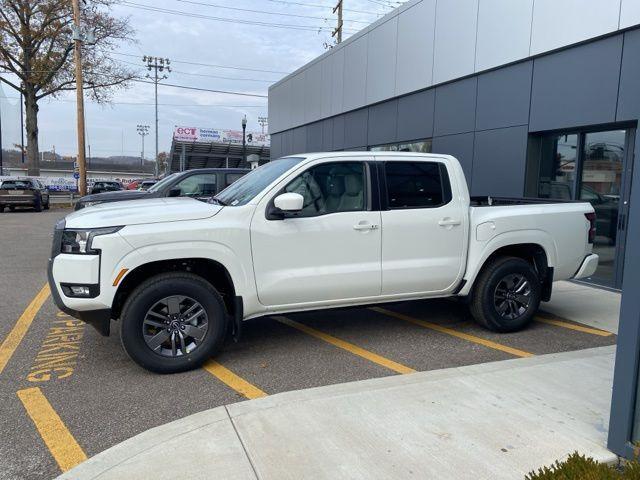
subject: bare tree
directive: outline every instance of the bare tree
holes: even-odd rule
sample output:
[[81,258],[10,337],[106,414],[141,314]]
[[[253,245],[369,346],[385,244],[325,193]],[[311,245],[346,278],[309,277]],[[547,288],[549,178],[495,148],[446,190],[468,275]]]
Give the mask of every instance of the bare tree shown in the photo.
[[[27,151],[29,175],[39,175],[38,132],[38,101],[48,96],[57,96],[62,92],[75,89],[75,79],[73,69],[73,47],[72,34],[73,16],[71,0],[0,0],[0,70],[14,75],[9,79],[0,76],[0,80],[23,94],[26,117]],[[110,10],[121,0],[84,0],[82,7],[82,24],[85,31],[93,33],[93,41],[83,44],[83,61],[84,87],[95,101],[108,102],[115,89],[126,87],[128,81],[135,77],[133,73],[110,56],[110,52],[126,43],[133,43],[133,30],[129,27],[129,18],[115,18]]]

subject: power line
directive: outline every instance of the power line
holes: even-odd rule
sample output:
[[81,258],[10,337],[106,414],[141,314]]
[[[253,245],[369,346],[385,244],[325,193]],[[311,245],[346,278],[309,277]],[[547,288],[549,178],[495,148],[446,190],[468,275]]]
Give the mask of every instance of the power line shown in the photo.
[[[266,0],[273,3],[282,4],[293,5],[312,8],[329,9],[333,7],[329,5],[314,4],[299,2],[290,1],[284,0]],[[369,11],[356,10],[352,9],[344,9],[345,12],[349,12],[370,15],[381,16],[381,14]]]
[[[304,18],[327,21],[328,17],[322,17],[289,13],[268,11],[225,6],[191,0],[176,0],[176,1],[189,4],[206,6],[237,11],[261,14],[293,17],[300,18]],[[353,23],[358,23],[367,25],[371,22],[356,20],[344,20]]]
[[[185,64],[190,65],[218,68],[237,70],[244,70],[249,71],[266,73],[285,74],[289,74],[290,72],[259,69],[254,68],[224,65],[202,63],[190,61],[180,60],[172,60],[173,63]],[[129,54],[118,52],[109,52],[107,53],[118,55],[136,58],[140,58],[140,55]]]
[[[266,95],[247,93],[242,92],[226,91],[209,89],[197,87],[181,85],[165,83],[160,83],[159,85],[191,90],[208,92],[234,95],[254,97],[263,98],[268,98],[268,96]],[[154,83],[144,80],[134,79],[133,82],[144,83]]]
[[[241,105],[219,104],[186,104],[164,103],[158,103],[159,106],[184,107],[208,107],[219,108],[217,107],[226,108],[264,108],[266,105]],[[123,102],[111,101],[104,104],[113,105],[138,106],[155,106],[155,103],[143,102]],[[75,103],[75,100],[55,98],[49,98],[47,102]],[[19,100],[21,97],[5,96],[4,98],[15,100]],[[104,105],[99,102],[88,100],[86,101],[95,105]]]
[[217,21],[221,22],[260,26],[274,28],[280,28],[294,30],[319,32],[326,31],[330,31],[329,27],[320,26],[304,25],[286,24],[266,22],[257,21],[242,19],[234,19],[223,17],[218,17],[181,11],[179,10],[167,9],[125,1],[121,4],[130,7],[153,12],[179,16]]
[[[268,83],[272,83],[278,80],[261,79],[230,77],[220,76],[214,75],[189,72],[180,71],[176,70],[172,70],[172,73],[176,73],[186,75],[211,78],[226,80],[260,82]],[[125,60],[115,59],[117,61],[129,65],[140,67],[139,63],[130,62]]]

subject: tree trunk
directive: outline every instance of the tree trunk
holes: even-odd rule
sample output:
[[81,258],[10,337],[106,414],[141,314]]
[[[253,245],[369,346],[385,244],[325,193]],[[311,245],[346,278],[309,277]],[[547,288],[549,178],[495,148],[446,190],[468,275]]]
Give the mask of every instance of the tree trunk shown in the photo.
[[26,84],[24,94],[25,112],[26,116],[27,152],[28,176],[40,176],[38,137],[38,114],[39,108],[37,104],[36,93],[33,87]]

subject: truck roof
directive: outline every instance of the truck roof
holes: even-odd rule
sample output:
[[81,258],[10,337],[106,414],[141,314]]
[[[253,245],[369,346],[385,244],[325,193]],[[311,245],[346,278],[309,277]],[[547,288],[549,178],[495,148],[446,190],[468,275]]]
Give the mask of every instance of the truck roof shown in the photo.
[[391,161],[395,160],[400,161],[411,159],[433,160],[440,159],[456,159],[450,155],[435,153],[405,152],[389,151],[342,151],[338,152],[319,152],[289,155],[281,158],[298,158],[303,157],[305,162],[320,158],[330,157],[335,158],[345,157],[352,158],[364,157],[375,160],[387,161]]

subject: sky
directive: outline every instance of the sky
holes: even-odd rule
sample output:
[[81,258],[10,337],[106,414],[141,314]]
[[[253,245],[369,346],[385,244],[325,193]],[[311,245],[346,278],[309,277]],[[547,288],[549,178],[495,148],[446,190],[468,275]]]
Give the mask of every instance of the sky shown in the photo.
[[[270,85],[324,52],[324,44],[331,42],[330,30],[335,26],[336,18],[331,11],[331,0],[249,0],[127,0],[113,9],[113,16],[129,17],[131,26],[136,32],[136,44],[123,46],[111,55],[143,76],[146,72],[142,62],[143,55],[166,57],[172,61],[172,71],[165,82],[196,87],[267,95]],[[154,103],[153,84],[133,83],[128,89],[115,94],[110,105],[100,105],[85,101],[87,140],[92,156],[141,155],[141,138],[136,129],[137,124],[150,125],[149,135],[145,139],[145,158],[154,158]],[[159,151],[166,151],[170,148],[172,132],[175,125],[241,130],[241,119],[246,113],[249,131],[261,131],[258,116],[268,116],[267,99],[203,92],[160,86],[158,94],[159,112]],[[66,93],[57,98],[40,102],[39,129],[40,151],[54,150],[61,155],[76,155],[76,114],[74,93]],[[392,10],[390,6],[400,3],[390,0],[344,0],[345,38]],[[20,131],[10,125],[19,111],[16,92],[2,84],[7,101],[3,102],[3,146],[7,149],[15,140]],[[236,23],[239,21],[278,23],[281,27]],[[253,70],[194,65],[186,62],[246,68]],[[274,14],[240,11],[235,9],[257,10]],[[301,26],[312,26],[313,30],[300,30]],[[172,10],[166,14],[156,9]],[[233,22],[204,17],[229,19]],[[151,6],[157,10],[151,11],[144,8]]]

